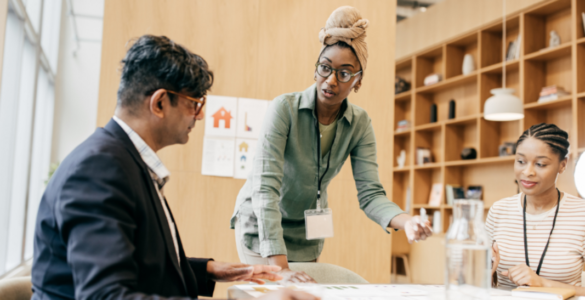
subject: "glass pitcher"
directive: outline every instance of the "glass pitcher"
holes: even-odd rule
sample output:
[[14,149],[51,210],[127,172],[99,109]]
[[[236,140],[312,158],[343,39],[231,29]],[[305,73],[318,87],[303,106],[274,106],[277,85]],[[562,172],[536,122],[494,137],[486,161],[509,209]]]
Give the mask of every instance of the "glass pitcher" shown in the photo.
[[491,245],[485,227],[483,220],[483,202],[479,200],[455,200],[453,207],[453,222],[450,226],[446,235],[446,255],[445,278],[446,299],[470,300],[482,299],[480,300],[490,299],[491,276]]

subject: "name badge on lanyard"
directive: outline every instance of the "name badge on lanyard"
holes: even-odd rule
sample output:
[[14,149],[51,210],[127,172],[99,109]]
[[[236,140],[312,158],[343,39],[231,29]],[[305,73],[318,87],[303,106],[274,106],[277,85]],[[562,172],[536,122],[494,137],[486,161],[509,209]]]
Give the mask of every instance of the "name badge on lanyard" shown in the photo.
[[[329,152],[326,170],[321,177],[319,177],[320,173],[321,143],[321,135],[318,126],[318,122],[316,122],[317,141],[318,147],[317,152],[318,177],[317,175],[318,183],[317,198],[316,209],[305,210],[306,236],[306,240],[311,240],[328,238],[334,236],[332,213],[332,209],[321,207],[321,183],[329,168],[332,149],[331,147]],[[333,138],[332,145],[335,140],[335,135]]]

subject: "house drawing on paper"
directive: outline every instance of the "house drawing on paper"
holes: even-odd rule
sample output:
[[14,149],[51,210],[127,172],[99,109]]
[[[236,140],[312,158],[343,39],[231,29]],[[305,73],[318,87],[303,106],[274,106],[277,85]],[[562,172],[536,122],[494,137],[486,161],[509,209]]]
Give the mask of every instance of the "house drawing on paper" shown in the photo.
[[240,159],[241,162],[245,162],[247,158],[246,157],[245,155],[242,155]]
[[248,147],[249,147],[247,143],[246,142],[242,142],[239,146],[239,152],[248,152]]
[[248,132],[252,131],[252,129],[247,123],[247,111],[245,114],[245,122],[244,120],[245,127],[245,131],[249,131]]
[[231,125],[231,121],[232,117],[231,112],[227,111],[224,107],[221,107],[217,112],[212,115],[214,122],[213,127],[215,128],[219,128],[219,124],[221,120],[224,120],[224,127],[225,129],[229,129]]

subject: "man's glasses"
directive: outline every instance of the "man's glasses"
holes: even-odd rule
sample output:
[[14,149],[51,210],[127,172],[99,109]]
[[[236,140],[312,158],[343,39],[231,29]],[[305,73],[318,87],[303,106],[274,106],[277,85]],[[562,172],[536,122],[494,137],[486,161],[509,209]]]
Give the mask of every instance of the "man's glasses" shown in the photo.
[[206,96],[204,96],[200,98],[196,98],[190,97],[180,93],[175,92],[170,90],[165,90],[168,92],[175,95],[183,97],[195,103],[195,115],[197,115],[201,112],[202,108],[205,104],[206,100]]
[[356,72],[358,73],[353,73],[348,70],[344,69],[335,69],[326,64],[316,63],[315,67],[317,68],[317,73],[321,76],[325,78],[327,78],[331,75],[334,70],[335,74],[338,81],[344,83],[348,82],[355,76],[361,73],[362,71]]

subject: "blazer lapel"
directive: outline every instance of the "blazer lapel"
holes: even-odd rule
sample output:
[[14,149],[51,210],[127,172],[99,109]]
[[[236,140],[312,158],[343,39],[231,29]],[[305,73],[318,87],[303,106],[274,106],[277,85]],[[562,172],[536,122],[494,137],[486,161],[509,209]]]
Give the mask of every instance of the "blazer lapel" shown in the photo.
[[[126,148],[131,154],[142,170],[143,180],[145,180],[147,186],[150,194],[150,200],[155,209],[158,218],[157,219],[159,226],[163,234],[168,254],[172,262],[182,281],[183,288],[187,291],[182,271],[174,248],[174,244],[166,216],[163,209],[161,200],[155,190],[153,181],[150,175],[148,167],[144,162],[138,151],[124,130],[119,126],[115,120],[111,119],[104,128],[105,129],[120,139]],[[179,247],[180,245],[180,241],[178,241]]]

